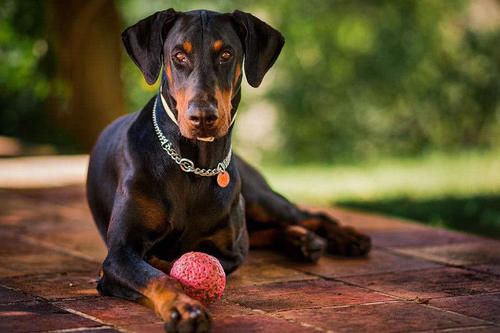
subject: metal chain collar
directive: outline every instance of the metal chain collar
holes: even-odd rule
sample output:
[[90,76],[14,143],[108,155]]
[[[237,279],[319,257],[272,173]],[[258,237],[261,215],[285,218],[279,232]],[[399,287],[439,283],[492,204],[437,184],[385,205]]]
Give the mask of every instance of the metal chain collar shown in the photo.
[[231,145],[227,156],[223,161],[218,163],[217,168],[213,169],[206,169],[195,167],[194,162],[187,158],[183,158],[177,153],[172,144],[163,134],[159,126],[158,125],[156,116],[157,102],[158,99],[155,99],[152,115],[153,122],[155,131],[162,147],[167,153],[180,167],[182,171],[187,172],[191,172],[197,175],[204,176],[214,176],[225,172],[230,163],[231,159],[232,151],[232,147]]

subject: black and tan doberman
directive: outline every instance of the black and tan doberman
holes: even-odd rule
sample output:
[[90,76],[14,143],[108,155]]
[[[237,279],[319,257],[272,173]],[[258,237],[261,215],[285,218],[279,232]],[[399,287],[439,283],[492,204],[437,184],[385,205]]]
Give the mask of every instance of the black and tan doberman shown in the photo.
[[147,300],[164,321],[167,331],[202,332],[210,330],[211,321],[207,310],[198,302],[185,295],[180,285],[168,276],[172,261],[189,251],[201,251],[217,257],[228,275],[242,264],[250,246],[270,247],[290,255],[299,260],[315,262],[325,250],[338,255],[357,256],[366,254],[370,248],[370,239],[351,228],[341,226],[326,215],[310,213],[299,208],[271,189],[259,173],[231,151],[231,133],[241,95],[240,89],[243,68],[250,86],[258,87],[266,73],[275,62],[284,44],[284,38],[279,32],[250,14],[239,11],[224,14],[208,11],[179,12],[169,9],[150,16],[125,30],[121,36],[128,54],[141,71],[148,84],[154,84],[162,71],[162,81],[159,94],[151,99],[139,112],[127,115],[113,122],[101,135],[92,153],[88,170],[87,189],[88,201],[97,226],[108,248],[98,288],[100,293],[132,300]]

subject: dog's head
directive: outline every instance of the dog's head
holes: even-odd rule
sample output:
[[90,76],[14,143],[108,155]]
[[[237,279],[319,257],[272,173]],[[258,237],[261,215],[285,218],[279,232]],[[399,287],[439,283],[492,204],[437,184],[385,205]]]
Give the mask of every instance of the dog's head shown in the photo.
[[228,14],[205,11],[177,12],[171,9],[153,14],[122,32],[122,39],[129,55],[142,72],[148,84],[153,84],[157,79],[163,64],[166,76],[163,94],[173,107],[182,135],[187,138],[219,138],[227,134],[240,98],[240,86],[243,66],[249,84],[254,87],[258,87],[266,73],[276,60],[284,43],[284,38],[280,33],[262,21],[250,14],[238,11]]

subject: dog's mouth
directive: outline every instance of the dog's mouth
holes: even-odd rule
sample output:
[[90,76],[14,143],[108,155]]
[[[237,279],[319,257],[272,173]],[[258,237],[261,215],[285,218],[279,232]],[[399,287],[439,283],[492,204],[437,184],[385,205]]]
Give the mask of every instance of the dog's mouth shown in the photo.
[[208,143],[214,142],[215,140],[220,138],[228,134],[228,130],[219,126],[208,128],[204,127],[200,128],[194,128],[188,125],[184,125],[180,122],[180,129],[181,135],[188,139],[190,139]]
[[180,133],[182,136],[188,139],[196,140],[204,142],[212,142],[223,134],[219,127],[208,128],[204,126],[200,128],[196,128],[194,127],[186,121],[181,120],[179,123]]
[[208,136],[210,137],[197,137],[197,140],[205,142],[213,142],[215,138],[212,136]]
[[218,138],[219,138],[219,132],[217,128],[189,128],[185,136],[181,130],[181,134],[186,137],[192,139],[194,139],[205,142],[211,142]]

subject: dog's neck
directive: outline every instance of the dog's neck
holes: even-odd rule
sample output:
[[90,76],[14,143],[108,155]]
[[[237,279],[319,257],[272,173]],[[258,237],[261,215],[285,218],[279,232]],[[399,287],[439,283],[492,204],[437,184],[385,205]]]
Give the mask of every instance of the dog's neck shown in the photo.
[[[216,168],[218,164],[227,156],[231,147],[231,141],[232,127],[231,125],[226,135],[211,142],[206,142],[195,139],[189,139],[182,136],[179,129],[178,124],[171,119],[165,110],[161,102],[160,98],[157,97],[157,108],[160,109],[156,114],[159,126],[163,133],[172,144],[175,149],[183,158],[187,158],[194,162],[195,166],[201,168]],[[175,102],[168,92],[168,87],[166,80],[162,80],[162,86],[161,93],[168,107],[172,112],[174,117],[177,119],[177,113],[175,110]],[[234,112],[239,102],[239,91],[236,105],[233,104]]]

